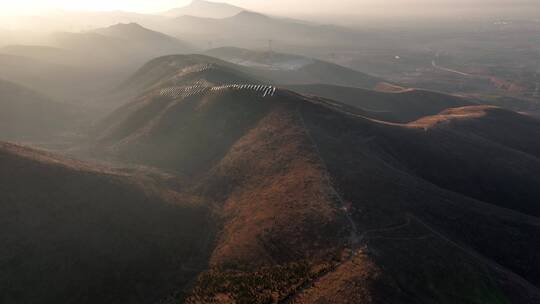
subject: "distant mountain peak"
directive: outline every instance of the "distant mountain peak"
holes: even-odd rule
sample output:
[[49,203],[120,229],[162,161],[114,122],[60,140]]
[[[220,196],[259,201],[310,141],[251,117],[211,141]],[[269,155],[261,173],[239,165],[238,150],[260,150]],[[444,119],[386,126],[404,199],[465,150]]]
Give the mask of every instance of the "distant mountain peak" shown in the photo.
[[105,28],[97,29],[93,30],[93,33],[108,37],[119,38],[141,44],[158,48],[166,48],[164,49],[172,48],[172,50],[181,49],[190,49],[190,47],[185,43],[175,38],[162,33],[147,28],[137,23],[118,23]]
[[192,0],[189,4],[184,7],[187,7],[195,5],[206,5],[221,6],[236,7],[236,6],[226,3],[222,2],[218,2],[202,0]]
[[230,4],[224,3],[214,2],[202,0],[193,0],[191,3],[183,7],[173,9],[161,14],[171,17],[190,16],[208,18],[225,18],[233,16],[245,10],[244,9]]
[[271,19],[268,16],[263,14],[251,11],[245,10],[243,10],[237,14],[231,17],[231,18],[246,19]]
[[108,27],[110,28],[113,27],[122,27],[139,28],[145,28],[139,24],[134,22],[128,23],[121,23],[121,22],[114,25]]
[[138,31],[136,32],[145,31],[152,31],[136,23],[133,22],[129,23],[119,23],[100,29],[96,30],[99,32],[100,31],[112,31],[119,32],[117,31],[124,32],[131,32]]
[[168,36],[162,33],[154,31],[143,26],[137,23],[132,22],[130,23],[119,23],[103,28],[94,30],[94,32],[104,35],[120,36],[131,35],[140,35],[162,37]]

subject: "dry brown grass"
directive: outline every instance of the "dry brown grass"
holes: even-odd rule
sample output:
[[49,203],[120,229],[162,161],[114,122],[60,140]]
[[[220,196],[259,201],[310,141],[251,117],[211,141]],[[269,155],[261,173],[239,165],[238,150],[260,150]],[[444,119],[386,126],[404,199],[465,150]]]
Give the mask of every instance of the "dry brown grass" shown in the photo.
[[311,287],[298,294],[294,299],[293,303],[303,304],[320,303],[336,304],[349,303],[366,303],[364,304],[378,303],[375,297],[375,283],[381,275],[381,269],[366,255],[360,252],[352,259],[342,264],[333,271],[323,276],[311,284]]
[[451,121],[455,120],[472,119],[484,117],[488,111],[497,108],[493,106],[480,105],[478,106],[471,106],[455,108],[448,109],[436,115],[424,117],[408,124],[408,126],[427,129],[438,125],[438,124],[451,122]]
[[[220,163],[213,174],[213,183],[228,185],[227,194],[223,206],[224,227],[211,261],[214,266],[234,262],[246,264],[271,264],[277,261],[286,261],[308,256],[318,249],[330,248],[333,241],[336,246],[336,240],[329,240],[326,235],[329,229],[337,230],[339,223],[335,202],[330,197],[323,170],[306,139],[305,131],[298,125],[297,117],[288,109],[281,108],[268,115],[253,129],[233,146],[228,154]],[[323,233],[319,232],[323,226],[327,231]]]
[[390,93],[397,93],[404,92],[410,89],[393,84],[386,82],[380,82],[375,86],[374,90],[381,92]]

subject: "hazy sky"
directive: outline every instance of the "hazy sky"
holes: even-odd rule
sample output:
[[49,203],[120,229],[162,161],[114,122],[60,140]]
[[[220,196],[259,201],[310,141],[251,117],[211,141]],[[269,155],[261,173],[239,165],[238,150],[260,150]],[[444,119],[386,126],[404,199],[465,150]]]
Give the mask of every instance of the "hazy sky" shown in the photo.
[[[540,0],[213,0],[217,2],[229,2],[250,9],[273,13],[308,14],[334,14],[361,15],[366,12],[373,11],[391,14],[410,11],[418,11],[442,8],[462,8],[466,9],[474,7],[485,9],[502,8],[513,8],[526,5],[540,9]],[[57,8],[71,10],[124,10],[140,12],[156,12],[188,4],[191,0],[88,0],[84,1],[76,0],[0,0],[0,13],[8,14],[29,12],[33,13]]]

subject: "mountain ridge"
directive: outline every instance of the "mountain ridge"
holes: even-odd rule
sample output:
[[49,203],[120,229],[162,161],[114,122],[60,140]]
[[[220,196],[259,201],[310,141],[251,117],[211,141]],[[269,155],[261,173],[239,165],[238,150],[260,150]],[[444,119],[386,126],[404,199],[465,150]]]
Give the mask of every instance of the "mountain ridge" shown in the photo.
[[[121,122],[104,133],[117,135],[96,141],[97,149],[119,158],[169,169],[191,177],[191,189],[215,204],[220,226],[207,268],[186,301],[192,303],[218,301],[222,297],[253,302],[303,300],[340,298],[338,290],[348,287],[376,302],[408,303],[418,295],[437,302],[490,300],[532,303],[539,298],[540,262],[532,245],[540,237],[536,185],[540,180],[532,173],[540,169],[540,162],[532,154],[539,145],[538,139],[520,135],[522,128],[538,130],[537,121],[510,111],[484,106],[470,105],[436,113],[426,120],[450,121],[427,126],[421,122],[393,123],[367,116],[336,101],[303,95],[278,87],[273,95],[267,96],[259,88],[268,84],[247,78],[247,84],[223,81],[215,83],[206,78],[214,69],[177,74],[173,68],[162,79],[178,82],[178,94],[160,94],[173,83],[157,81],[155,87],[136,98],[110,121]],[[515,137],[514,141],[501,143],[490,122],[508,120],[514,123],[505,126]],[[178,67],[177,72],[191,66],[200,66],[195,56]],[[168,66],[180,58],[166,57],[156,61]],[[478,187],[470,187],[470,180],[463,178],[463,168]],[[218,70],[236,69],[234,65],[214,66]],[[343,276],[355,279],[333,281],[329,278]],[[447,120],[455,112],[459,119]],[[230,282],[236,282],[234,288],[226,288]],[[284,276],[271,277],[276,271]],[[489,150],[491,158],[482,157]],[[315,281],[326,283],[314,287]]]

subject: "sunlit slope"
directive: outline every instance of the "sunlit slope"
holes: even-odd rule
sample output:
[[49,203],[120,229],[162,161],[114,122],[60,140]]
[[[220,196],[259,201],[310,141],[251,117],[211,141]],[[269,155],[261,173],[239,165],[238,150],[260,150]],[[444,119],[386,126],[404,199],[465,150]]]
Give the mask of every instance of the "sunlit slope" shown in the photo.
[[[461,157],[459,153],[433,151],[429,148],[432,138],[421,128],[380,124],[365,118],[357,118],[286,95],[282,95],[274,109],[232,147],[202,183],[203,192],[223,202],[224,225],[210,264],[224,267],[213,270],[203,277],[191,300],[205,302],[219,298],[219,292],[226,282],[236,282],[229,292],[234,299],[293,299],[310,303],[313,299],[328,300],[342,296],[339,291],[348,286],[356,299],[371,299],[375,303],[391,302],[396,303],[416,302],[420,298],[445,303],[460,301],[531,303],[538,298],[538,264],[533,243],[539,239],[539,218],[496,206],[508,207],[533,215],[537,211],[521,200],[515,200],[511,207],[490,199],[489,191],[481,194],[484,201],[468,197],[468,191],[459,192],[449,185],[439,186],[421,176],[409,173],[416,168],[408,157],[393,153],[402,146],[417,147],[416,156],[439,158],[438,154],[447,154],[469,164],[468,158],[475,158],[471,170],[481,172],[490,163],[472,153]],[[527,172],[516,172],[509,163],[498,158],[496,162],[502,174],[490,172],[484,182],[502,188],[494,192],[504,193],[506,187],[497,183],[502,178],[508,183],[520,176],[531,176],[526,182],[532,188],[537,182],[533,172],[538,170],[539,162],[502,148],[497,153],[514,164],[520,163],[529,168]],[[440,133],[436,140],[460,146],[469,145],[481,150],[498,149],[482,141],[472,144],[464,134],[447,137]],[[459,169],[441,161],[436,165],[440,176],[451,176]],[[538,197],[536,190],[517,188],[522,197]],[[309,234],[315,222],[320,229],[318,234]],[[283,277],[271,277],[272,272],[283,272]],[[406,138],[392,144],[395,136]],[[263,282],[263,289],[250,282]],[[308,220],[316,214],[320,221]],[[527,260],[526,266],[516,260]],[[313,247],[313,240],[322,247]],[[351,217],[353,224],[345,218]]]

